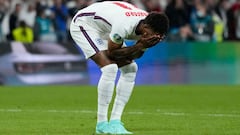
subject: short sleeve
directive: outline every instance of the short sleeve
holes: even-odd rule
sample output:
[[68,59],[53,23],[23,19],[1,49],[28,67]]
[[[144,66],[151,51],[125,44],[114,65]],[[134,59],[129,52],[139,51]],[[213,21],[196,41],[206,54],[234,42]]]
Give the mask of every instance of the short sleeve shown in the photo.
[[122,45],[124,40],[128,34],[127,35],[127,31],[125,27],[122,27],[125,25],[123,24],[120,25],[122,26],[118,25],[113,25],[109,36],[112,41],[117,44],[121,44]]

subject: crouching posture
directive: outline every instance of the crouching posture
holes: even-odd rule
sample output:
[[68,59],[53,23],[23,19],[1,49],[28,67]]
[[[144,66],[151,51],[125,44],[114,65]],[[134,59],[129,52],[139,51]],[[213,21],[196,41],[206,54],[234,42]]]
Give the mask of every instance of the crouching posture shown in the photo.
[[[98,85],[98,101],[97,116],[96,133],[121,134],[132,134],[124,126],[121,120],[121,116],[133,90],[135,84],[135,80],[138,67],[134,60],[141,57],[146,49],[154,46],[165,38],[169,25],[168,19],[165,14],[159,13],[148,13],[145,11],[137,8],[129,3],[116,1],[107,1],[103,2],[95,3],[81,10],[76,14],[72,20],[70,28],[71,36],[76,43],[82,50],[87,59],[92,59],[99,67],[102,73]],[[121,74],[116,86],[116,95],[111,113],[110,120],[108,120],[108,110],[110,102],[111,102],[115,86],[115,82],[118,70],[120,70]],[[125,39],[129,39],[136,40],[135,45],[127,46],[123,43]]]

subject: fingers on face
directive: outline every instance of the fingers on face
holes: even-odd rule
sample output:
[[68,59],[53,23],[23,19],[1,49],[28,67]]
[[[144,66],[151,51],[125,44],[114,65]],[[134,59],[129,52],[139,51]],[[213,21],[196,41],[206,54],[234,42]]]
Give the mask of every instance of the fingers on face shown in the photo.
[[150,44],[153,45],[157,44],[161,39],[159,36],[152,36],[149,40]]

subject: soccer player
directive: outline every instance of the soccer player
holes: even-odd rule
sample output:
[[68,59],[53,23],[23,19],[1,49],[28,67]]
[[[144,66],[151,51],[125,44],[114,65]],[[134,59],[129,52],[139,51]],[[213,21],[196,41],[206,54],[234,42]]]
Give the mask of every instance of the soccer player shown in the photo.
[[[126,104],[130,97],[135,83],[135,79],[138,68],[137,64],[133,60],[141,57],[146,49],[154,46],[164,39],[168,30],[169,22],[165,14],[159,13],[148,13],[145,11],[137,8],[129,3],[117,1],[107,1],[95,3],[77,12],[77,13],[72,20],[70,27],[70,32],[73,39],[80,48],[81,48],[87,59],[92,59],[99,67],[102,73],[98,85],[98,99],[97,118],[96,133],[123,134],[133,134],[126,129],[121,121],[121,117]],[[113,95],[116,77],[118,69],[119,69],[121,73],[116,88],[116,95],[109,122],[108,119],[108,108]],[[127,46],[123,43],[125,39],[132,39],[137,41],[135,45]]]

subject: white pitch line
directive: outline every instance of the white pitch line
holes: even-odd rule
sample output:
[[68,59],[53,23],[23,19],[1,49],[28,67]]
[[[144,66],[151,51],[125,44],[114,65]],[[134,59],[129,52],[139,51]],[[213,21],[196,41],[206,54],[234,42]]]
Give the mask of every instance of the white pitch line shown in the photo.
[[0,112],[21,112],[23,110],[19,109],[0,109]]
[[217,117],[240,117],[240,115],[234,114],[199,114],[203,116]]
[[164,112],[161,114],[165,115],[178,116],[186,116],[190,114],[185,113],[171,112]]
[[[236,114],[218,113],[205,113],[207,114],[202,113],[198,114],[199,113],[194,114],[194,113],[174,112],[170,112],[164,111],[156,110],[156,112],[144,112],[138,111],[130,112],[126,112],[127,114],[138,115],[158,115],[175,116],[187,116],[196,115],[212,117],[240,117],[240,114]],[[52,113],[81,113],[92,114],[96,114],[96,111],[92,110],[53,110],[42,110],[24,109],[0,109],[0,112],[11,112],[15,113],[24,112],[35,112]]]

